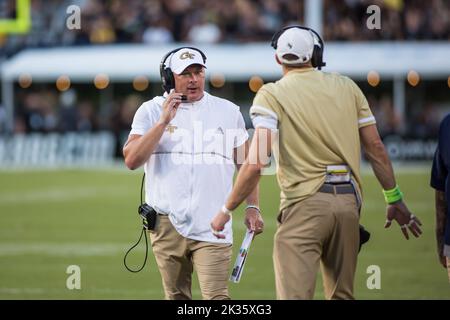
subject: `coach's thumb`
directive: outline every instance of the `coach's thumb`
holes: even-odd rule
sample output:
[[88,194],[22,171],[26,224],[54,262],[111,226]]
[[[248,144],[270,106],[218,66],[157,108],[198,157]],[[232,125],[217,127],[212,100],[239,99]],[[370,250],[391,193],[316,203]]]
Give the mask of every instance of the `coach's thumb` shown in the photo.
[[256,230],[255,221],[254,219],[249,219],[250,229],[251,231],[255,231]]

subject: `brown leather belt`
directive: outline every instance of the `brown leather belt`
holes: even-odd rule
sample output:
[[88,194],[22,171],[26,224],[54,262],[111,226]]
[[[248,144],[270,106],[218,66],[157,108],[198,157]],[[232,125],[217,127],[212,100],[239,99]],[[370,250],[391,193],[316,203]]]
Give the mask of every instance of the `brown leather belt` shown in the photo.
[[350,184],[327,184],[327,183],[322,185],[318,191],[318,192],[336,194],[354,194],[354,190],[352,185]]

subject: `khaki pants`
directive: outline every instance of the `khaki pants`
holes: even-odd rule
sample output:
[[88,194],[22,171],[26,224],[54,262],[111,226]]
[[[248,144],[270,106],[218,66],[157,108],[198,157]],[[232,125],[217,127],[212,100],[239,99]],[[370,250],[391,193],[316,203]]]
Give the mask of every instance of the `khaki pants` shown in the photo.
[[191,288],[191,283],[193,268],[197,271],[200,287],[202,293],[203,299],[207,300],[214,299],[229,299],[228,286],[228,275],[232,252],[232,245],[228,244],[220,244],[191,240],[180,235],[175,229],[167,216],[159,216],[159,224],[157,230],[150,232],[150,237],[153,250],[159,269],[162,279],[166,300],[181,300],[192,299]]
[[319,192],[307,199],[299,202],[287,208],[280,213],[278,229],[275,235],[273,256],[277,295],[277,299],[313,299],[317,272],[320,261],[323,278],[325,299],[353,299],[353,285],[357,262],[357,257],[359,245],[359,215],[355,195],[349,194],[332,194]]

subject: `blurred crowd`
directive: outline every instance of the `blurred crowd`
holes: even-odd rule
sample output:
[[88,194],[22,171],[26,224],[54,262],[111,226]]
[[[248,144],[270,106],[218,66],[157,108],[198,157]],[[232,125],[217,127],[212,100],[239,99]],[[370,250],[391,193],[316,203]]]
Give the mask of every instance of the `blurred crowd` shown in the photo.
[[[348,41],[386,40],[386,41],[409,40],[450,40],[450,1],[446,0],[347,0],[325,0],[324,29],[324,38],[329,40]],[[366,27],[367,18],[373,14],[371,10],[368,14],[367,9],[371,5],[377,5],[381,10],[381,29],[370,29]]]
[[[93,132],[106,130],[114,132],[119,141],[123,142],[129,132],[134,115],[137,109],[144,101],[144,97],[138,94],[133,94],[116,97],[106,105],[101,106],[92,99],[77,97],[77,93],[72,89],[62,93],[57,93],[53,90],[44,89],[40,90],[23,91],[18,95],[14,133],[27,133],[38,132],[43,133],[58,132],[62,133],[69,132]],[[442,109],[437,103],[427,103],[423,106],[412,104],[407,106],[408,110],[403,120],[394,107],[393,100],[390,94],[385,93],[380,95],[367,94],[367,99],[377,122],[378,129],[382,138],[392,135],[400,135],[404,137],[423,139],[435,138],[439,128],[439,124],[444,114]],[[248,106],[241,106],[244,118],[248,120]],[[0,105],[0,120],[2,117],[2,109]]]
[[446,110],[442,108],[436,103],[429,102],[424,104],[416,103],[410,99],[403,119],[400,113],[394,107],[392,96],[385,93],[378,97],[368,94],[367,99],[372,112],[377,122],[377,128],[382,138],[393,135],[399,135],[407,138],[422,139],[435,139],[438,133],[440,122],[444,117]]
[[[128,135],[134,115],[138,107],[144,102],[144,98],[137,94],[132,94],[121,97],[116,97],[113,101],[109,101],[106,105],[100,106],[96,99],[83,96],[78,97],[77,92],[73,89],[60,93],[50,89],[35,89],[27,91],[21,91],[17,97],[16,109],[14,119],[14,133],[41,133],[94,132],[106,130],[111,131],[116,135],[117,141],[123,143],[123,139]],[[3,108],[0,105],[0,122]]]
[[[115,98],[103,105],[91,97],[78,95],[76,90],[71,89],[62,93],[46,88],[23,91],[18,94],[14,118],[14,134],[43,133],[66,133],[70,132],[85,133],[90,133],[102,131],[110,131],[116,136],[116,155],[119,155],[129,133],[134,115],[140,105],[144,102],[144,98],[138,94],[131,94]],[[6,121],[5,109],[0,105],[0,134],[5,132],[5,123],[2,119]]]
[[[204,43],[236,43],[250,41],[268,41],[276,30],[286,25],[303,23],[305,0],[236,0],[222,1],[200,0],[45,0],[31,0],[32,8],[32,31],[26,35],[0,35],[0,56],[9,56],[26,47],[38,47],[122,43],[164,43],[181,42]],[[324,27],[323,34],[326,41],[405,40],[450,40],[450,0],[323,0],[324,10]],[[366,12],[368,5],[377,4],[381,9],[381,30],[369,30],[366,26],[367,18],[371,15]],[[65,25],[70,13],[65,12],[70,5],[78,5],[81,9],[81,30],[69,30]],[[2,0],[0,4],[0,18],[15,18],[15,0]]]

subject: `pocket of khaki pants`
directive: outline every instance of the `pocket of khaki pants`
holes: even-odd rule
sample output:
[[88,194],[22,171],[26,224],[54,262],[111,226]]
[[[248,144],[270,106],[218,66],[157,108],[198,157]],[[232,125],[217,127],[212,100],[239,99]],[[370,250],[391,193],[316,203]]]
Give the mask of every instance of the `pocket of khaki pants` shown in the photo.
[[347,196],[346,194],[345,201],[346,205],[351,206],[349,207],[354,207],[354,210],[350,210],[355,213],[355,214],[358,218],[360,217],[360,213],[358,209],[358,202],[357,198],[355,194],[348,194]]

